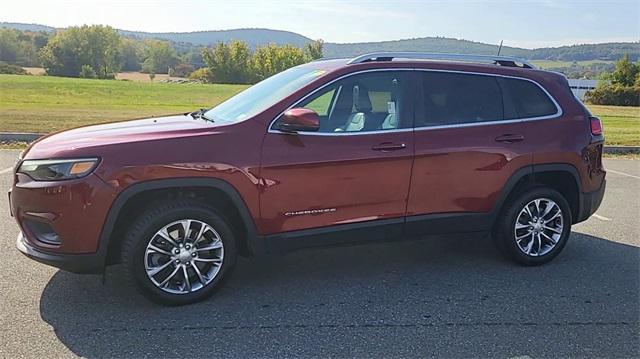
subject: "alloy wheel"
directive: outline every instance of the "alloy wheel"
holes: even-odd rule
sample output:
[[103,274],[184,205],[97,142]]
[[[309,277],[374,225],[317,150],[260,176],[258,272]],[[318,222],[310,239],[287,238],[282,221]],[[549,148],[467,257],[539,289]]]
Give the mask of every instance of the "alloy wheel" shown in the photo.
[[224,246],[220,235],[207,223],[193,219],[185,219],[170,223],[156,232],[147,244],[144,255],[144,265],[147,276],[156,287],[166,292],[174,294],[186,294],[197,291],[205,287],[215,279],[221,269],[224,257]]
[[552,200],[547,198],[537,198],[526,204],[519,213],[514,228],[514,232],[515,240],[519,249],[526,255],[535,257],[544,255],[550,252],[558,243],[562,236],[564,227],[562,210],[558,204]]

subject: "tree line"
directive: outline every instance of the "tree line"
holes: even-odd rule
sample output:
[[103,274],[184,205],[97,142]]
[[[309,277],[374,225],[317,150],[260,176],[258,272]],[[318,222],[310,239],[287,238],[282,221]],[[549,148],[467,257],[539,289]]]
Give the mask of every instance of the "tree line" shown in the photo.
[[179,55],[169,42],[157,40],[139,40],[122,37],[115,29],[108,26],[95,25],[72,27],[55,32],[34,32],[9,29],[0,29],[0,62],[28,67],[44,67],[47,74],[56,76],[79,77],[113,78],[118,71],[141,71],[149,73],[165,73],[183,63],[188,63],[191,59],[189,53]]
[[149,74],[152,79],[157,74],[168,74],[172,76],[185,77],[189,76],[200,81],[222,83],[253,83],[290,67],[322,57],[323,42],[319,41],[308,44],[303,48],[288,45],[280,46],[271,44],[251,50],[246,43],[238,41],[217,44],[211,48],[194,46],[153,39],[140,39],[125,37],[109,26],[95,25],[86,25],[67,28],[54,33],[22,31],[10,29],[0,29],[0,73],[24,73],[20,66],[31,67],[42,66],[48,75],[74,77],[113,79],[118,71],[140,71]]
[[588,91],[585,95],[585,100],[593,104],[625,106],[640,106],[640,63],[630,61],[630,55],[626,55],[616,63],[614,71],[603,74],[596,88],[592,91]]
[[253,53],[245,42],[235,40],[228,43],[218,43],[216,46],[202,50],[202,56],[207,67],[195,73],[190,77],[203,80],[207,82],[242,84],[250,84],[258,82],[268,77],[292,67],[321,58],[323,44],[321,40],[307,44],[302,48],[289,45],[280,46],[273,44],[257,47]]

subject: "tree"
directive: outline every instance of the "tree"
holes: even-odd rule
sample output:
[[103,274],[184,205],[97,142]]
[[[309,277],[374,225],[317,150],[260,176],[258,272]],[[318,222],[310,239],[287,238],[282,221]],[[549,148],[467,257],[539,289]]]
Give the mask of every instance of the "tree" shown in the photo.
[[0,74],[10,74],[23,75],[27,75],[27,71],[21,67],[16,65],[10,64],[0,61]]
[[640,66],[631,62],[629,58],[629,54],[625,54],[623,58],[616,62],[615,69],[612,73],[608,76],[612,84],[618,84],[624,86],[633,86],[637,76],[640,72]]
[[26,31],[22,32],[17,30],[7,29],[0,29],[0,61],[4,61],[23,66],[40,66],[38,55],[38,50],[47,44],[48,38],[46,33]]
[[56,34],[40,51],[40,56],[43,66],[49,75],[79,77],[83,65],[88,65],[94,70],[99,78],[113,78],[120,67],[120,55],[121,37],[112,27],[97,25],[85,25],[80,27],[71,27]]
[[240,41],[232,41],[228,43],[219,43],[212,48],[202,50],[202,57],[208,68],[208,79],[212,79],[217,83],[234,83],[238,84],[255,83],[282,71],[318,58],[322,58],[322,50],[323,42],[319,40],[302,49],[291,45],[279,46],[275,44],[269,44],[265,46],[258,46],[252,54],[247,44]]
[[97,75],[94,69],[89,65],[85,65],[82,65],[79,77],[84,78],[94,79],[97,78]]
[[211,75],[217,83],[232,83],[241,84],[250,83],[249,72],[249,68],[250,54],[248,45],[241,41],[233,40],[227,44],[222,42],[209,49],[207,48],[203,49],[202,56],[209,69]]
[[175,49],[167,41],[155,40],[148,40],[144,42],[142,71],[149,73],[151,72],[164,74],[168,73],[170,67],[174,67],[178,60]]
[[173,77],[188,77],[195,69],[191,64],[185,63],[178,63],[174,68],[170,69],[169,75]]
[[323,57],[323,50],[324,40],[320,39],[310,43],[305,44],[304,50],[306,54],[311,60],[315,60],[319,59]]
[[122,71],[139,71],[141,67],[139,55],[142,51],[139,42],[129,39],[123,39],[121,44],[120,59],[122,66]]
[[18,32],[14,30],[6,29],[2,28],[0,31],[0,61],[12,63],[16,61],[18,57],[19,51],[19,47]]
[[205,67],[203,67],[192,72],[188,77],[191,80],[193,80],[205,83],[210,83],[214,82],[214,80],[209,70],[209,68]]
[[585,96],[586,101],[594,104],[607,105],[630,106],[640,106],[640,64],[630,62],[629,55],[626,55],[616,63],[615,68],[613,72],[604,74],[596,89],[587,92]]
[[31,67],[39,66],[38,54],[38,50],[34,44],[30,41],[21,41],[19,48],[19,55],[16,63],[20,64],[23,66],[33,66]]
[[257,48],[252,57],[251,65],[253,77],[252,78],[253,82],[260,81],[275,74],[283,71],[287,69],[307,62],[309,59],[303,50],[297,47],[289,45],[280,46],[273,44]]

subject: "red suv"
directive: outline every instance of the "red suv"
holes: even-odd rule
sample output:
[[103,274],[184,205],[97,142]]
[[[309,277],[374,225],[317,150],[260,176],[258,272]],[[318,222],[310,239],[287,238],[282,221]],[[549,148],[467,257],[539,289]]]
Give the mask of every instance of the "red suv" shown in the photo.
[[127,277],[148,299],[171,305],[198,302],[215,292],[230,274],[238,255],[253,256],[307,247],[384,240],[441,237],[493,237],[499,249],[521,265],[540,265],[557,256],[568,240],[572,224],[586,220],[598,207],[604,195],[605,177],[601,159],[604,138],[601,123],[574,97],[563,74],[538,70],[524,60],[504,57],[409,53],[373,53],[352,59],[318,61],[292,68],[263,81],[211,109],[181,115],[86,127],[53,134],[34,143],[19,159],[10,196],[11,211],[22,231],[16,244],[22,253],[40,262],[78,273],[100,273],[109,264],[122,263]]

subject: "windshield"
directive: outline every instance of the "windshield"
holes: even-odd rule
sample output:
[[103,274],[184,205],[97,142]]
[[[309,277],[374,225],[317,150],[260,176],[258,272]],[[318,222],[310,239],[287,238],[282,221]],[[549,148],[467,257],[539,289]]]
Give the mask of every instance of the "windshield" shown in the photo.
[[291,68],[268,78],[245,90],[206,112],[204,116],[217,122],[234,123],[242,121],[263,111],[288,95],[304,86],[325,73],[324,70],[305,68]]

